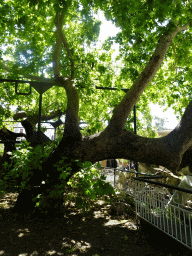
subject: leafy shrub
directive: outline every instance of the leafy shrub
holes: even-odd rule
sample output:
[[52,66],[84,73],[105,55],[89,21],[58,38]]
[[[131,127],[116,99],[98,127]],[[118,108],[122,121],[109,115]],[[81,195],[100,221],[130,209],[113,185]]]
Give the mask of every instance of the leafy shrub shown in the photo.
[[[5,164],[6,171],[3,175],[3,177],[0,181],[0,190],[5,191],[10,190],[20,192],[24,189],[30,190],[34,188],[34,186],[41,187],[47,185],[45,190],[41,193],[37,195],[32,199],[36,205],[36,206],[41,212],[48,213],[49,209],[61,207],[61,200],[66,187],[70,188],[70,195],[67,199],[74,200],[78,208],[82,208],[84,212],[89,209],[92,200],[96,200],[99,196],[110,195],[114,194],[114,191],[110,184],[105,182],[105,177],[103,176],[99,177],[101,168],[99,164],[92,165],[91,161],[83,163],[79,160],[69,159],[66,157],[62,157],[60,161],[53,166],[54,170],[54,176],[57,172],[58,179],[54,182],[48,173],[43,173],[42,168],[42,163],[50,154],[57,142],[53,142],[45,145],[40,145],[34,148],[30,147],[28,143],[21,144],[20,148],[12,153],[11,157],[12,161],[11,165]],[[78,166],[79,172],[75,173],[69,180],[67,183],[66,179],[70,175],[74,163]],[[35,185],[34,181],[38,177],[39,180]]]
[[42,171],[42,163],[49,155],[52,150],[52,146],[51,144],[43,145],[39,145],[34,148],[30,147],[28,142],[24,142],[26,143],[21,144],[18,150],[13,151],[13,153],[10,152],[11,156],[11,162],[9,165],[6,161],[4,164],[5,172],[2,176],[3,176],[4,185],[4,189],[11,189],[15,188],[18,192],[21,192],[25,187],[30,185],[29,184],[30,179],[34,174],[34,170]]
[[115,195],[114,190],[112,186],[109,183],[105,182],[106,177],[103,175],[100,176],[101,166],[97,163],[93,165],[89,162],[81,163],[79,160],[79,165],[81,169],[78,173],[77,173],[69,180],[68,184],[72,187],[73,191],[73,195],[76,194],[75,199],[76,206],[84,211],[88,210],[90,207],[91,200],[96,200],[98,197],[106,195]]

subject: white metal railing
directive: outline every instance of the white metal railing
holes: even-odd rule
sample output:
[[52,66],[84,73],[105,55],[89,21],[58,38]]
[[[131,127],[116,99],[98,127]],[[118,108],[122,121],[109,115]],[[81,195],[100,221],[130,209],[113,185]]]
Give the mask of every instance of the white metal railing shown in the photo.
[[[135,179],[130,178],[126,176],[125,180],[121,179],[126,175],[122,176],[123,170],[113,169],[105,169],[101,172],[106,176],[106,181],[111,183],[111,185],[118,189],[122,190],[134,198],[136,206],[136,214],[141,218],[150,223],[173,238],[187,247],[192,249],[192,190],[173,186],[162,183],[155,181],[154,177],[159,178],[159,177],[142,173],[138,174],[144,178],[139,177]],[[134,176],[135,172],[129,172]],[[191,202],[188,201],[191,196]]]
[[[186,206],[175,202],[178,200],[173,200],[172,195],[169,191],[169,189],[164,187],[160,187],[156,185],[146,183],[142,181],[133,181],[132,179],[131,183],[133,183],[132,187],[134,188],[134,195],[136,206],[136,211],[137,215],[153,225],[164,232],[184,245],[192,250],[192,226],[191,228],[192,220],[192,208]],[[133,193],[133,190],[130,192]]]

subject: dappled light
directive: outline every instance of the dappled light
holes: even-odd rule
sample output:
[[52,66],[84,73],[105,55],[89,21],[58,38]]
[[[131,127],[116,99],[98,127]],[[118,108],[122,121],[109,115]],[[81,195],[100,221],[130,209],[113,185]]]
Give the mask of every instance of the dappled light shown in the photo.
[[[153,252],[156,256],[167,255],[171,252],[173,256],[180,250],[184,253],[188,251],[168,238],[169,246],[162,245],[164,240],[167,244],[167,238],[152,229],[143,225],[138,225],[135,219],[134,207],[131,212],[128,212],[124,215],[114,216],[110,215],[110,205],[102,199],[97,201],[89,212],[82,214],[73,204],[65,210],[63,217],[52,219],[48,218],[40,219],[37,218],[19,221],[14,218],[10,212],[12,204],[8,199],[8,209],[0,208],[0,233],[1,237],[0,244],[0,255],[14,255],[21,256],[50,255],[97,255],[103,256],[110,255],[123,255],[127,254],[137,256]],[[161,245],[153,239],[154,235],[161,238]],[[11,197],[11,194],[3,196],[7,199]],[[171,246],[175,248],[169,251]],[[4,200],[2,197],[0,203]]]

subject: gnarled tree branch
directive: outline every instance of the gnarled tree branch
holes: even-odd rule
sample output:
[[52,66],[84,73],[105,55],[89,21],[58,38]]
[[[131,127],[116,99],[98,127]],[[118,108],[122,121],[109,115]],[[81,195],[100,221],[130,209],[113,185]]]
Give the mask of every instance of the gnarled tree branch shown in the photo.
[[177,34],[177,33],[186,29],[189,25],[188,24],[182,27],[176,27],[176,29],[172,32],[168,34],[163,35],[160,39],[157,46],[155,51],[145,68],[136,80],[130,89],[124,97],[114,112],[114,113],[107,128],[108,132],[110,130],[111,132],[116,133],[123,129],[125,125],[126,121],[126,120],[132,109],[134,105],[140,97],[143,92],[147,86],[153,78],[160,67],[163,61],[168,49],[171,44],[173,39]]
[[[27,113],[23,112],[19,112],[21,113],[16,113],[13,117],[13,118],[16,122],[19,118],[20,119],[26,118],[30,120],[30,119],[33,120],[34,125],[35,124],[38,123],[39,114],[35,112],[33,116],[28,116]],[[65,112],[61,112],[61,110],[55,110],[57,111],[53,111],[46,115],[42,115],[41,118],[42,121],[45,121],[52,120],[52,119],[64,114],[65,114]]]
[[[66,117],[65,122],[64,136],[63,139],[64,140],[67,138],[72,139],[72,138],[76,140],[81,140],[82,137],[79,128],[79,119],[78,115],[79,109],[79,96],[77,90],[72,84],[74,82],[67,82],[69,83],[65,83],[64,87],[66,91],[67,95],[68,102],[67,103]],[[58,81],[58,83],[63,84],[62,80],[64,79],[61,77],[57,79]]]
[[71,67],[71,80],[74,80],[74,63],[72,54],[67,42],[66,38],[62,30],[60,29],[59,28],[59,33],[62,40],[62,42],[66,50],[70,61]]
[[[64,35],[62,27],[63,25],[64,15],[64,11],[62,12],[58,12],[56,15],[55,23],[56,27],[56,42],[54,51],[53,56],[53,63],[54,63],[53,67],[55,78],[56,81],[59,86],[63,86],[65,88],[67,95],[68,101],[67,106],[66,117],[64,134],[63,141],[67,138],[73,138],[77,140],[81,140],[81,134],[79,128],[79,120],[78,116],[79,108],[79,96],[77,90],[73,85],[74,75],[74,63],[73,61],[71,52],[66,39]],[[71,65],[71,76],[69,79],[65,79],[60,76],[60,66],[59,62],[61,51],[62,44],[63,44],[67,52]]]
[[83,161],[87,161],[96,162],[105,159],[120,158],[133,160],[144,163],[152,164],[161,165],[165,167],[174,172],[176,172],[180,166],[183,167],[189,164],[192,167],[192,162],[188,162],[182,163],[182,159],[185,154],[189,151],[188,156],[191,156],[192,136],[192,101],[187,108],[183,116],[179,125],[170,133],[164,137],[158,138],[147,138],[136,135],[130,132],[131,131],[122,130],[118,133],[112,136],[110,134],[102,133],[84,139],[81,147],[81,151],[78,147],[75,152],[82,152],[81,158],[82,156]]

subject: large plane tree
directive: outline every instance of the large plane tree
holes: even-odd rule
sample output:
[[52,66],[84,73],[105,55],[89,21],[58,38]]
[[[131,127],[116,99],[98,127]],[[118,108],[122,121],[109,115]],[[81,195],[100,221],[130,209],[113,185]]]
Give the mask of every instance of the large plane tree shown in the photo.
[[[32,174],[25,186],[21,191],[16,205],[17,209],[24,204],[26,208],[35,207],[31,200],[39,194],[49,195],[59,181],[59,174],[55,170],[58,163],[66,167],[73,159],[71,173],[66,177],[67,182],[79,169],[76,159],[84,163],[89,160],[92,164],[104,159],[120,158],[129,159],[145,163],[161,165],[176,173],[180,167],[190,165],[190,148],[192,144],[192,114],[191,91],[192,57],[191,44],[192,40],[191,27],[192,7],[190,1],[159,1],[154,0],[118,1],[58,0],[36,1],[25,0],[19,1],[7,0],[0,4],[1,12],[1,34],[0,38],[1,48],[1,78],[26,79],[33,81],[50,82],[56,84],[43,95],[43,102],[42,115],[55,117],[54,113],[65,113],[65,126],[63,134],[57,147],[42,161],[40,171],[32,168]],[[178,114],[183,115],[179,124],[169,135],[161,138],[150,138],[137,135],[130,131],[131,114],[133,107],[136,103],[143,119],[147,116],[149,102],[158,103],[162,105],[172,106]],[[5,119],[12,116],[19,120],[25,118],[32,123],[37,123],[38,101],[38,94],[33,90],[31,96],[16,96],[12,84],[4,83],[1,87],[1,115]],[[97,42],[100,24],[99,17],[102,13],[119,28],[119,32],[116,36],[108,38],[102,45]],[[110,87],[116,87],[117,91],[107,91],[97,90],[95,86]],[[119,51],[115,58],[112,54],[114,41],[119,45]],[[87,122],[87,126],[84,130],[80,130],[79,121]],[[43,180],[49,180],[48,184],[41,185]],[[122,92],[121,88],[129,89],[126,93]]]

